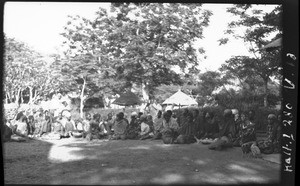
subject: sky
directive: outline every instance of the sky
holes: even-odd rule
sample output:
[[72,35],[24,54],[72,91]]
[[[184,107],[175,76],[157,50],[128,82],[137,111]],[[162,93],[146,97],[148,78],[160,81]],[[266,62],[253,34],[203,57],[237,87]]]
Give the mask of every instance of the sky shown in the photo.
[[[8,36],[19,40],[25,42],[36,50],[45,54],[56,53],[58,52],[62,43],[63,39],[60,35],[63,31],[63,26],[66,25],[67,19],[67,15],[79,15],[86,18],[91,19],[95,18],[95,13],[100,6],[105,7],[109,7],[109,3],[84,3],[58,2],[54,3],[48,2],[6,2],[4,9],[4,18],[3,23],[4,33]],[[226,4],[204,4],[203,9],[211,10],[213,14],[210,19],[210,25],[204,29],[204,38],[195,44],[196,47],[203,47],[206,52],[206,59],[202,58],[199,63],[199,67],[202,73],[208,70],[216,70],[227,60],[232,56],[239,55],[249,55],[247,48],[243,42],[239,40],[231,40],[228,44],[219,46],[218,40],[224,36],[224,30],[226,29],[227,25],[233,18],[229,13],[226,13],[226,8],[230,5]],[[275,5],[264,6],[266,11],[273,9]]]

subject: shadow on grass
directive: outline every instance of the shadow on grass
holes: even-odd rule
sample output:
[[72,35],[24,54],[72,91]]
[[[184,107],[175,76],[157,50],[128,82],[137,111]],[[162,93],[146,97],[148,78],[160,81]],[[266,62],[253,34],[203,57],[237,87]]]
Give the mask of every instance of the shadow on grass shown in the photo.
[[45,141],[35,140],[29,140],[26,142],[8,142],[2,143],[3,163],[3,172],[4,178],[3,180],[4,184],[31,184],[46,183],[51,181],[46,177],[40,175],[45,172],[47,167],[51,163],[47,160],[48,158],[48,154],[53,144]]
[[[240,149],[235,148],[220,152],[208,150],[206,146],[197,144],[183,145],[164,145],[161,141],[139,140],[111,141],[95,141],[89,142],[77,140],[71,141],[67,141],[60,140],[59,142],[51,143],[41,141],[37,142],[36,146],[39,150],[35,158],[33,153],[28,153],[27,156],[20,155],[21,160],[17,159],[18,156],[10,157],[6,155],[6,165],[25,170],[20,166],[25,164],[27,171],[12,172],[12,168],[8,168],[7,177],[10,181],[5,183],[52,184],[78,184],[82,185],[91,184],[99,184],[103,185],[112,184],[118,185],[123,184],[129,185],[136,184],[198,184],[243,184],[241,183],[253,184],[278,183],[280,180],[280,166],[276,164],[272,164],[260,159],[243,158]],[[29,172],[30,166],[34,171]],[[30,159],[27,164],[25,158]],[[17,179],[12,178],[17,175]]]
[[[159,141],[153,141],[147,140],[143,141],[137,140],[127,140],[123,141],[108,141],[84,143],[81,142],[52,147],[61,153],[65,151],[68,155],[69,159],[54,160],[52,176],[57,178],[50,183],[57,184],[66,184],[70,183],[83,184],[173,184],[219,184],[264,183],[278,183],[280,179],[280,166],[275,164],[270,164],[260,159],[247,158],[243,158],[240,149],[231,149],[219,152],[207,150],[207,146],[194,144],[188,145],[166,145]],[[56,159],[54,156],[50,158]]]

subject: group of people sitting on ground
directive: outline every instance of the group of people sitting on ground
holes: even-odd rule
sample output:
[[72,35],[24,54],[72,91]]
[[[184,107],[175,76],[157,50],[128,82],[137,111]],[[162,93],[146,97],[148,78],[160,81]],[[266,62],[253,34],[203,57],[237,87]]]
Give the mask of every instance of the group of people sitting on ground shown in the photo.
[[280,119],[274,114],[268,115],[267,136],[267,140],[257,140],[256,135],[256,124],[254,118],[254,111],[244,112],[239,113],[237,109],[225,109],[222,116],[209,112],[200,113],[199,109],[186,109],[180,112],[168,110],[164,112],[158,111],[154,119],[148,114],[132,112],[130,118],[124,117],[124,113],[120,112],[116,115],[112,112],[103,117],[98,113],[92,114],[87,112],[84,118],[73,120],[70,111],[63,111],[57,116],[47,110],[40,110],[28,116],[22,112],[19,113],[14,121],[6,121],[4,138],[9,139],[11,135],[15,135],[32,138],[57,139],[73,137],[80,138],[84,138],[88,140],[99,139],[123,140],[128,139],[138,139],[143,140],[148,139],[157,140],[162,139],[163,143],[168,144],[188,144],[198,142],[205,144],[209,144],[208,148],[212,150],[221,150],[225,148],[234,146],[242,148],[243,153],[256,152],[260,151],[267,154],[280,151],[280,145],[281,129],[279,123]]

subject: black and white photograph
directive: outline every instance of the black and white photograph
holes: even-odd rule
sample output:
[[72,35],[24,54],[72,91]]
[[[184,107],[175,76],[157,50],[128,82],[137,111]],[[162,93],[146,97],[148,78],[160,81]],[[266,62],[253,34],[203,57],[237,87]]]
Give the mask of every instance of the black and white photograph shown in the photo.
[[[71,185],[238,185],[246,184],[293,185],[295,177],[296,126],[297,96],[298,64],[299,36],[288,35],[286,17],[290,16],[283,4],[273,3],[262,4],[252,3],[246,4],[191,2],[45,2],[8,1],[3,6],[2,120],[1,131],[4,184]],[[294,50],[294,44],[288,46],[291,39],[297,42],[298,49]],[[299,35],[298,20],[295,29]]]

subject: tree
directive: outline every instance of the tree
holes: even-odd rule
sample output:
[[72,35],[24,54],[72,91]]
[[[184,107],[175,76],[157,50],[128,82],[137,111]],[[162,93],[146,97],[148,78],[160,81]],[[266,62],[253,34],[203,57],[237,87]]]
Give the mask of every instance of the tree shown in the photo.
[[99,60],[89,53],[84,54],[80,54],[68,59],[64,59],[56,61],[55,68],[60,70],[58,78],[62,80],[66,80],[67,82],[66,86],[69,91],[75,91],[81,88],[80,99],[80,117],[83,118],[83,114],[84,102],[85,98],[90,95],[97,91],[98,88],[95,82],[99,81],[99,77],[103,75],[102,72]]
[[[269,13],[265,13],[261,10],[257,9],[255,6],[246,4],[238,4],[240,5],[235,5],[227,10],[229,12],[239,19],[228,24],[228,29],[224,32],[229,35],[233,35],[234,38],[243,40],[249,46],[248,50],[254,57],[244,56],[236,56],[226,61],[225,65],[220,68],[220,70],[238,79],[243,85],[243,80],[249,80],[254,77],[259,77],[263,81],[264,91],[264,107],[268,106],[267,98],[269,93],[268,88],[268,83],[271,77],[281,78],[281,50],[271,51],[273,52],[267,52],[259,49],[266,44],[270,42],[270,36],[274,39],[282,36],[282,26],[281,21],[282,13],[282,9],[281,5],[277,6]],[[227,38],[223,38],[219,40],[221,44],[226,44],[229,39]],[[242,33],[239,31],[245,29]]]
[[[6,97],[6,102],[13,102],[18,103],[23,100],[22,92],[28,90],[29,94],[29,103],[33,103],[38,93],[42,92],[47,92],[47,88],[49,88],[48,83],[50,81],[49,72],[47,68],[47,64],[40,54],[32,49],[25,43],[5,36],[5,49],[4,56],[5,66],[4,75],[5,79],[4,84],[4,90]],[[33,92],[35,89],[35,93]]]
[[[194,40],[203,38],[203,29],[208,25],[211,12],[206,10],[202,10],[200,4],[189,4],[145,3],[112,3],[110,14],[104,9],[99,9],[96,20],[83,20],[82,24],[74,25],[80,18],[74,17],[65,28],[64,36],[67,40],[66,44],[69,49],[81,53],[88,51],[94,56],[101,59],[101,66],[105,75],[96,84],[104,89],[113,86],[118,87],[114,90],[123,90],[130,87],[134,84],[144,87],[143,91],[148,94],[154,94],[155,87],[164,84],[168,84],[180,82],[180,76],[171,68],[178,65],[182,71],[186,73],[192,72],[197,73],[197,68],[198,62],[196,53],[197,51],[193,45]],[[107,84],[115,81],[115,84]]]

